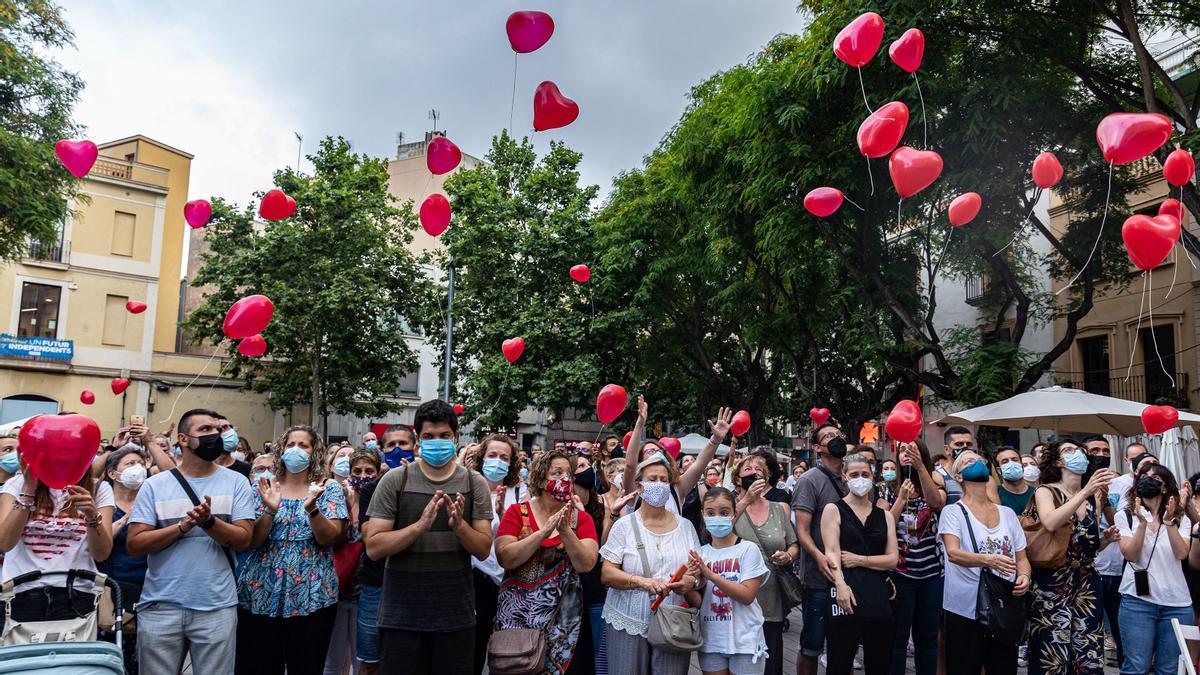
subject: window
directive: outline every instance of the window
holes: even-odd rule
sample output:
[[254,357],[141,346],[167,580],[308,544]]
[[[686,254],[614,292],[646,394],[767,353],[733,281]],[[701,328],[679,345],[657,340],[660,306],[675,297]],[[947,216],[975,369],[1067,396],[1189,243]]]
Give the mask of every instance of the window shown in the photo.
[[1083,389],[1091,394],[1110,395],[1109,360],[1109,343],[1108,336],[1095,336],[1078,340],[1081,353],[1081,359],[1083,367]]
[[112,239],[111,254],[132,257],[136,230],[136,218],[135,214],[115,211]]
[[419,395],[419,375],[417,371],[405,374],[401,379],[397,391],[397,396],[414,397]]
[[1139,337],[1144,364],[1145,382],[1145,402],[1152,403],[1161,398],[1174,398],[1177,392],[1172,380],[1177,378],[1176,367],[1174,329],[1173,325],[1161,325],[1141,329]]
[[6,424],[40,414],[57,414],[59,410],[57,402],[53,399],[44,396],[33,394],[21,394],[6,397],[0,400],[0,424]]
[[126,323],[128,314],[125,305],[128,301],[128,297],[124,296],[106,295],[106,301],[102,341],[104,345],[125,346]]
[[62,289],[58,286],[25,282],[22,289],[20,313],[18,323],[18,337],[38,337],[56,339],[59,316],[59,309]]

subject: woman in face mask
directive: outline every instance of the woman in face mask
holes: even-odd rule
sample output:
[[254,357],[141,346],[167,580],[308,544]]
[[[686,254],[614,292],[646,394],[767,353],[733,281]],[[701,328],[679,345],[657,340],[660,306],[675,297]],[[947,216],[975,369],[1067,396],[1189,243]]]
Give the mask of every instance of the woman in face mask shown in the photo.
[[767,651],[765,675],[781,675],[784,661],[783,638],[784,621],[787,613],[779,586],[778,574],[791,574],[788,568],[799,553],[799,545],[790,510],[787,505],[765,499],[769,487],[766,478],[769,474],[766,461],[757,454],[742,457],[735,465],[733,470],[736,477],[737,511],[734,532],[743,540],[757,546],[767,562],[776,566],[760,587],[757,596],[758,604],[761,608]]
[[597,561],[598,537],[595,524],[574,492],[572,462],[560,451],[552,451],[534,459],[529,478],[530,500],[508,506],[496,534],[496,557],[506,572],[499,589],[495,630],[530,629],[543,631],[546,636],[546,654],[543,668],[537,672],[556,674],[564,673],[572,660],[580,630],[582,601],[579,573],[591,569]]
[[[131,616],[140,594],[147,570],[147,556],[134,557],[127,553],[126,544],[127,526],[137,494],[148,475],[146,459],[138,448],[125,447],[109,454],[105,459],[104,475],[106,480],[112,487],[115,504],[112,516],[113,545],[110,557],[97,565],[98,569],[114,578],[121,588],[122,604],[127,617]],[[137,675],[138,671],[136,656],[136,631],[124,632],[122,642],[127,675]]]
[[1118,511],[1115,516],[1120,536],[1120,548],[1127,563],[1122,577],[1119,621],[1123,655],[1122,673],[1149,673],[1153,662],[1153,672],[1160,675],[1175,672],[1179,654],[1178,645],[1171,627],[1172,618],[1187,626],[1192,621],[1191,596],[1179,561],[1188,558],[1192,567],[1200,567],[1200,548],[1191,545],[1192,524],[1185,514],[1185,505],[1172,472],[1164,466],[1141,464],[1138,476],[1128,495],[1130,508]]
[[899,477],[899,465],[896,460],[889,459],[883,461],[881,468],[880,479],[877,485],[880,497],[885,500],[890,504],[901,483]]
[[[327,478],[325,445],[315,430],[307,426],[290,426],[274,444],[273,480],[259,479],[254,499],[257,516],[253,527],[249,558],[238,568],[238,645],[236,657],[238,673],[277,672],[285,668],[289,674],[322,673],[336,615],[339,582],[333,565],[332,548],[343,540],[348,512],[344,493],[338,481]],[[276,640],[261,641],[261,635],[279,636]]]
[[1108,485],[1117,475],[1108,469],[1097,470],[1085,487],[1081,479],[1088,470],[1090,462],[1086,450],[1072,439],[1063,439],[1047,445],[1043,451],[1040,471],[1041,485],[1033,495],[1034,507],[1028,511],[1050,532],[1065,528],[1071,531],[1064,563],[1054,568],[1033,568],[1029,620],[1028,663],[1029,673],[1102,673],[1105,662],[1103,614],[1099,601],[1103,596],[1102,580],[1095,567],[1096,554],[1109,543],[1099,523],[1100,512],[1105,506]]
[[[580,637],[569,672],[582,674],[607,673],[607,663],[604,657],[604,627],[602,612],[607,592],[601,580],[601,565],[598,555],[597,560],[590,570],[582,571],[580,575],[584,608]],[[581,454],[572,458],[574,476],[573,489],[575,496],[595,525],[600,546],[604,544],[612,524],[612,518],[600,491],[608,492],[605,474],[592,463],[592,456]]]
[[677,582],[670,581],[677,570],[689,563],[689,552],[700,548],[697,532],[686,519],[667,508],[674,485],[679,479],[674,464],[660,454],[640,462],[632,473],[632,481],[641,500],[636,512],[616,520],[600,553],[603,558],[601,580],[609,588],[603,611],[608,668],[611,673],[652,673],[656,675],[684,675],[688,670],[691,655],[671,652],[652,646],[646,638],[649,626],[651,602],[659,595],[667,596],[663,602],[678,605],[683,604],[685,592],[700,588],[699,580],[692,574],[684,574]]
[[832,610],[827,644],[829,673],[850,673],[859,645],[864,649],[864,667],[867,675],[886,675],[890,666],[890,656],[894,638],[894,624],[890,599],[893,594],[887,573],[896,567],[898,560],[895,523],[890,512],[871,501],[875,483],[872,461],[864,455],[850,455],[843,462],[843,478],[849,492],[843,499],[826,505],[821,516],[821,533],[826,555],[833,561],[835,604]]
[[0,487],[11,478],[20,472],[21,466],[18,451],[18,443],[15,430],[10,437],[0,438]]

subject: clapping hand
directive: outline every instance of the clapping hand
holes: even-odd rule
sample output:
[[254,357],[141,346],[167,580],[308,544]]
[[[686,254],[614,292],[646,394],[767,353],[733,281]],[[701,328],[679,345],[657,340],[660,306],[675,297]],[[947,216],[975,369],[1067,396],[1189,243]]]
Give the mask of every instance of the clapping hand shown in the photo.
[[187,512],[185,520],[188,524],[188,530],[191,526],[202,525],[209,522],[213,517],[211,513],[211,496],[205,495],[202,502],[196,505]]
[[691,550],[688,555],[689,574],[693,574],[693,578],[698,578],[702,577],[708,580],[714,574],[697,551]]
[[451,530],[458,530],[464,523],[465,501],[461,493],[457,493],[453,500],[448,496],[444,496],[443,501],[446,507],[448,516],[448,523]]
[[281,505],[282,497],[281,488],[265,477],[260,477],[257,485],[260,497],[265,507],[273,513],[278,511]]
[[431,528],[441,503],[445,497],[445,493],[438,489],[424,508],[420,517],[417,522],[423,532],[427,532]]
[[310,486],[309,495],[305,500],[303,504],[303,507],[306,512],[312,510],[315,506],[318,498],[322,495],[326,488],[326,485],[321,485],[319,486]]
[[1094,473],[1088,482],[1087,489],[1091,491],[1091,494],[1099,496],[1107,494],[1109,484],[1117,477],[1116,473],[1108,469],[1101,469]]

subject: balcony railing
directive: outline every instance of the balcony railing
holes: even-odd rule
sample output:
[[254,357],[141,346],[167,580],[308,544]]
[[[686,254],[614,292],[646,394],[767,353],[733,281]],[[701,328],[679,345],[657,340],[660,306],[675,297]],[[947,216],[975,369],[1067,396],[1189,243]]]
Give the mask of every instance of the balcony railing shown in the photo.
[[1180,408],[1190,408],[1190,395],[1189,374],[1185,372],[1175,374],[1175,384],[1173,388],[1168,378],[1161,374],[1153,374],[1148,378],[1144,375],[1132,375],[1127,380],[1124,376],[1112,377],[1105,377],[1103,373],[1092,375],[1072,375],[1072,386],[1089,392],[1148,404],[1167,404]]
[[59,263],[67,263],[69,258],[69,242],[65,242],[61,241],[51,244],[46,244],[41,242],[35,241],[30,242],[27,254],[27,259],[37,261]]
[[129,180],[132,176],[132,163],[108,159],[98,159],[94,164],[90,173],[98,175],[114,177]]
[[989,280],[986,275],[978,275],[972,274],[967,277],[965,283],[965,301],[969,304],[976,306],[982,303],[984,296],[988,290]]

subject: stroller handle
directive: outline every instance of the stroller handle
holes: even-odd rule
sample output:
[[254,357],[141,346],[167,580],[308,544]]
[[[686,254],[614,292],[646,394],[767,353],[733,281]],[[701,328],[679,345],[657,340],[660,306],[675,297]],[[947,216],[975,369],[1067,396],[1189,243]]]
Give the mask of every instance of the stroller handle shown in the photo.
[[75,580],[81,578],[95,583],[98,578],[102,578],[106,587],[111,590],[114,609],[114,623],[113,630],[115,631],[118,648],[121,644],[121,628],[123,617],[123,604],[120,586],[111,576],[84,569],[69,569],[71,570],[48,571],[35,570],[2,582],[4,586],[13,589],[44,577],[57,576],[67,576],[67,589],[73,589]]

